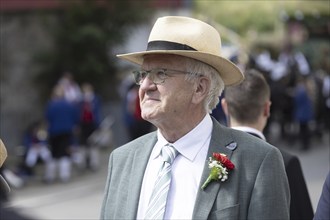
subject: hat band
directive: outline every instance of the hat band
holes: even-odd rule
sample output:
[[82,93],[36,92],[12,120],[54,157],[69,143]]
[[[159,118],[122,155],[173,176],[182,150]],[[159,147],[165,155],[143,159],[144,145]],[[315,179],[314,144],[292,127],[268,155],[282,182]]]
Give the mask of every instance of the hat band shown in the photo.
[[186,50],[197,51],[197,50],[187,45],[173,42],[167,41],[150,41],[152,42],[148,42],[147,51],[160,50]]

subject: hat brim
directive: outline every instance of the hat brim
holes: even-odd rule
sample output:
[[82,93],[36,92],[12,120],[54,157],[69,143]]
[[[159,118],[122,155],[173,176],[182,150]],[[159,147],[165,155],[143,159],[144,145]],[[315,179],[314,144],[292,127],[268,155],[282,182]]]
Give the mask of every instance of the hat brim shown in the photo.
[[8,184],[5,179],[4,179],[2,175],[0,175],[0,187],[2,192],[8,193],[10,192],[10,188]]
[[117,55],[117,57],[134,63],[142,66],[143,60],[145,55],[156,54],[168,54],[179,55],[195,59],[205,63],[215,68],[220,75],[224,82],[226,86],[239,84],[244,79],[244,75],[238,67],[230,61],[225,58],[211,54],[197,51],[193,51],[171,50],[155,50],[151,51],[147,51],[131,53]]

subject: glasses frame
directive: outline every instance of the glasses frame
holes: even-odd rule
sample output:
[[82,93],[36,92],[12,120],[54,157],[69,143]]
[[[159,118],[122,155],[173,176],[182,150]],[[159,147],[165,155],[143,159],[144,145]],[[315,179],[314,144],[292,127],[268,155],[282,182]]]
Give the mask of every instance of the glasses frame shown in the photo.
[[[204,74],[198,73],[194,73],[186,71],[176,70],[164,68],[155,68],[157,69],[147,70],[136,70],[132,72],[134,77],[135,82],[137,85],[141,85],[146,77],[149,75],[149,79],[156,85],[158,85],[164,83],[166,79],[170,77],[170,75],[166,72],[174,72],[184,74],[189,74],[197,76],[201,76]],[[161,75],[156,76],[156,74],[160,74],[161,72]],[[145,74],[144,75],[144,76],[141,75]]]

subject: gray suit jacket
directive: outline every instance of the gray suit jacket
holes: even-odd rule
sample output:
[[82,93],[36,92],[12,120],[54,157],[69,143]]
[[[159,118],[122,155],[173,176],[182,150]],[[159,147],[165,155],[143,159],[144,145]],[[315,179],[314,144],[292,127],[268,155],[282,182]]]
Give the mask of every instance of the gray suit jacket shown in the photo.
[[[225,182],[215,181],[211,182],[205,189],[198,192],[193,213],[193,219],[221,219],[228,220],[247,219],[256,220],[275,219],[282,220],[289,219],[289,205],[290,201],[288,181],[286,175],[282,157],[278,149],[257,138],[243,132],[234,130],[223,126],[213,119],[213,128],[211,140],[208,153],[208,157],[215,152],[225,153],[235,165],[235,169],[230,172],[228,178]],[[136,219],[141,186],[144,174],[151,151],[157,140],[156,131],[139,138],[116,149],[111,153],[109,161],[109,170],[105,190],[104,200],[102,206],[101,215],[101,219]],[[201,179],[200,187],[209,175],[209,169],[206,161]],[[233,143],[234,149],[227,147],[230,143]]]

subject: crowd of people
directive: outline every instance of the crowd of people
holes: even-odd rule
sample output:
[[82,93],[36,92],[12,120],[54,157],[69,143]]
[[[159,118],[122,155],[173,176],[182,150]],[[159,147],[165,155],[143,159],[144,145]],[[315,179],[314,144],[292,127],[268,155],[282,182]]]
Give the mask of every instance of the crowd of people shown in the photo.
[[[114,143],[111,128],[114,122],[113,116],[103,117],[101,113],[101,99],[96,93],[93,86],[89,83],[83,83],[79,85],[75,80],[72,73],[68,72],[64,72],[53,88],[48,101],[45,107],[44,114],[45,117],[30,124],[27,128],[22,139],[22,143],[19,155],[20,158],[18,166],[14,171],[8,170],[8,180],[13,187],[20,188],[33,177],[39,179],[42,174],[42,181],[48,184],[52,183],[57,179],[62,182],[66,182],[70,180],[72,173],[72,166],[76,167],[80,171],[89,170],[94,171],[98,170],[100,163],[100,148],[109,146]],[[142,118],[139,104],[138,89],[137,85],[130,80],[128,84],[123,86],[122,102],[123,104],[123,123],[127,133],[128,140],[132,140],[149,132],[152,130],[152,124]],[[3,173],[7,173],[3,166]]]
[[101,102],[100,98],[95,92],[93,86],[89,83],[83,83],[80,85],[75,81],[71,73],[65,72],[53,88],[50,98],[45,108],[45,117],[29,126],[23,138],[24,154],[20,166],[19,174],[24,177],[30,177],[34,175],[36,165],[39,161],[44,165],[43,176],[44,183],[53,183],[57,178],[63,182],[69,181],[71,177],[72,164],[75,163],[79,169],[90,169],[93,171],[97,170],[99,166],[99,152],[98,148],[90,139],[92,135],[100,127],[101,121]]
[[[314,137],[321,138],[330,128],[329,112],[330,108],[329,99],[330,101],[330,70],[329,51],[323,50],[324,54],[320,54],[317,67],[313,67],[309,58],[299,50],[294,48],[290,43],[284,43],[283,49],[279,51],[278,56],[271,56],[268,50],[260,51],[252,57],[250,67],[259,70],[265,77],[271,89],[271,108],[272,114],[269,120],[269,125],[274,122],[280,125],[280,138],[287,141],[291,144],[297,142],[301,150],[309,150],[311,147],[311,139]],[[266,135],[271,135],[269,130],[270,126],[266,127]]]
[[[255,69],[262,73],[270,87],[271,91],[271,114],[267,125],[264,131],[265,135],[270,139],[275,140],[279,138],[286,141],[291,145],[296,145],[301,151],[307,151],[312,147],[311,142],[312,138],[322,139],[322,136],[330,131],[330,120],[328,112],[330,111],[330,72],[329,51],[324,49],[320,57],[317,67],[313,67],[306,55],[299,50],[294,48],[290,43],[284,43],[283,48],[276,53],[265,47],[259,48],[251,51],[248,57],[241,66],[247,69]],[[220,105],[211,113],[221,123],[227,125],[225,115]],[[274,133],[270,126],[277,124],[280,130],[275,138]],[[240,61],[234,53],[229,59],[239,66]],[[221,95],[220,100],[224,97]]]

